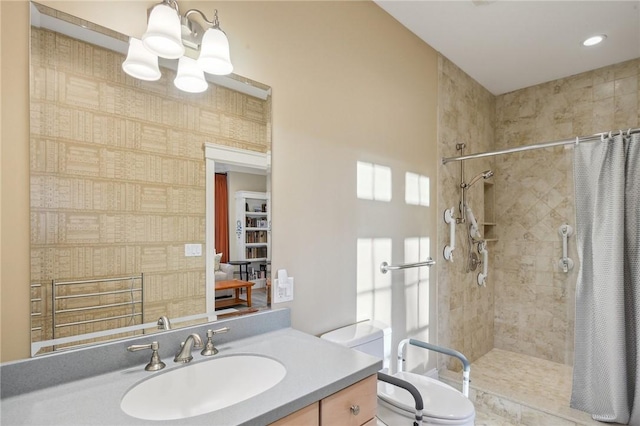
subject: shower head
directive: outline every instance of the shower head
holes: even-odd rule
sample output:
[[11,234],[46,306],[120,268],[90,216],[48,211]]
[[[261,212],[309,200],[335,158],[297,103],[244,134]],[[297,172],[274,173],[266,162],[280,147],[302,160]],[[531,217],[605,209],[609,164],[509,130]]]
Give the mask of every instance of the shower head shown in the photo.
[[491,170],[487,170],[477,175],[473,178],[472,177],[471,181],[463,186],[465,188],[469,188],[479,180],[482,178],[483,179],[487,179],[493,176],[494,172]]

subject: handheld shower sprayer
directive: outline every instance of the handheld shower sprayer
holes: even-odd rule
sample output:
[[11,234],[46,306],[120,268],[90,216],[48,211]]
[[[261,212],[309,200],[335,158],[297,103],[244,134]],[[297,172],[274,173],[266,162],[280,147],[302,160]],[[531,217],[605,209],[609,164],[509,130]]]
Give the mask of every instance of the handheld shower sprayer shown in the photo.
[[487,179],[493,176],[494,172],[491,170],[486,170],[473,177],[469,183],[464,182],[463,178],[460,185],[461,191],[461,198],[459,208],[461,217],[457,221],[457,223],[465,223],[466,219],[467,210],[466,197],[466,190],[468,189],[478,181],[481,179]]
[[463,189],[467,189],[477,182],[478,180],[483,179],[487,179],[493,176],[494,172],[491,170],[486,170],[477,175],[473,178],[471,180],[469,183],[464,183],[461,185]]
[[467,216],[468,219],[470,223],[469,232],[472,238],[481,239],[482,239],[482,236],[479,231],[479,226],[471,209],[469,205],[466,205],[465,208]]

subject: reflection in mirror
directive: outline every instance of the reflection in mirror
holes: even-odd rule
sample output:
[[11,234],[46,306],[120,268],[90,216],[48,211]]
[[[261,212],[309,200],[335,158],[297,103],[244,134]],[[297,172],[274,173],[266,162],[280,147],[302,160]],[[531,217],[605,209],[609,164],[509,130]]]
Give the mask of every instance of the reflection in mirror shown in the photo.
[[165,315],[174,327],[213,319],[214,290],[206,285],[215,265],[208,261],[209,243],[209,214],[204,147],[207,142],[265,155],[271,148],[269,87],[235,75],[224,77],[216,76],[204,94],[184,94],[172,85],[176,70],[164,69],[160,81],[146,82],[128,77],[120,68],[126,54],[129,37],[32,2],[30,78],[31,283],[32,355],[75,345],[158,331],[157,319]]
[[[212,235],[207,234],[207,247],[211,248],[207,253],[207,264],[214,264],[213,276],[208,275],[208,289],[214,287],[215,299],[207,297],[207,304],[215,302],[216,313],[219,317],[244,314],[256,311],[270,306],[270,266],[271,224],[270,155],[266,154],[212,144],[206,144],[205,151],[207,176],[207,212],[213,212],[213,215],[207,215],[207,229],[215,229]],[[208,305],[206,310],[210,311],[213,306]]]

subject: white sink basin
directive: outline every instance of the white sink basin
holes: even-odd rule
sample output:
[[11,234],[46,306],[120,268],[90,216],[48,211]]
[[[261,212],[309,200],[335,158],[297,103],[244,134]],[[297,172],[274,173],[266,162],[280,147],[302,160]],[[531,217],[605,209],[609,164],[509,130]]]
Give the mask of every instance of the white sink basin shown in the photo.
[[130,416],[148,420],[170,420],[186,418],[211,412],[240,402],[266,391],[281,381],[286,373],[285,367],[277,361],[266,357],[255,355],[233,355],[195,363],[164,373],[160,373],[136,385],[125,394],[121,403],[121,409]]

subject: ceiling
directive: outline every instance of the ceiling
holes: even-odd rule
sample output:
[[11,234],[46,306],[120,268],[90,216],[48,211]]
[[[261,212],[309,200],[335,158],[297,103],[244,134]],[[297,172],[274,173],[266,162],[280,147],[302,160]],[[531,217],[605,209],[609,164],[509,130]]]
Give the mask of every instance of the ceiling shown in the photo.
[[[373,0],[382,8],[433,48],[441,53],[495,95],[504,93],[640,57],[640,0],[612,1],[557,1],[539,0],[529,1],[507,0]],[[594,47],[584,47],[581,41],[595,34],[607,34],[605,41]]]

